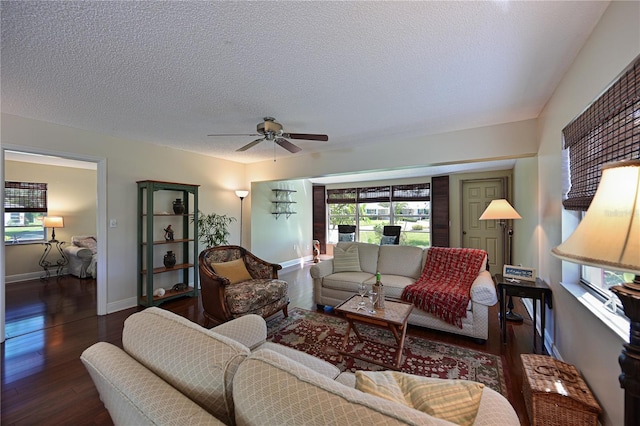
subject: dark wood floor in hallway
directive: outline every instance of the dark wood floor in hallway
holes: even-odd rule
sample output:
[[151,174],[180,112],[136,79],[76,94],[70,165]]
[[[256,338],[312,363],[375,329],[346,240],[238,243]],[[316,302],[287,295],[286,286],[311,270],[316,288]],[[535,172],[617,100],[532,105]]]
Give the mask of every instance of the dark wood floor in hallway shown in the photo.
[[[38,280],[7,284],[6,297],[6,325],[7,339],[1,346],[1,425],[109,425],[113,424],[79,358],[82,351],[97,341],[105,341],[121,346],[121,334],[124,320],[140,308],[133,308],[100,317],[96,315],[96,292],[94,280],[82,280],[69,276],[47,281]],[[410,326],[407,334],[501,355],[507,373],[510,401],[518,412],[522,425],[529,425],[521,392],[522,380],[520,354],[533,352],[532,322],[517,298],[515,311],[525,316],[525,323],[507,323],[507,344],[501,343],[498,319],[498,304],[491,308],[489,340],[484,344],[479,344],[470,339]],[[291,268],[279,275],[289,283],[290,306],[314,310],[312,282],[307,265]],[[172,311],[200,324],[205,323],[199,298],[183,298],[162,304],[162,308]]]

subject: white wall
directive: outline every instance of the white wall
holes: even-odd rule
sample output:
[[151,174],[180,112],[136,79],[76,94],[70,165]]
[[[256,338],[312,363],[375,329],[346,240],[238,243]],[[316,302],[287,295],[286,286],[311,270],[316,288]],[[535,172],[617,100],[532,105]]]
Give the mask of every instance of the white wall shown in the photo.
[[551,332],[554,337],[555,350],[566,361],[575,365],[582,372],[604,410],[601,420],[604,425],[623,425],[623,393],[618,382],[620,371],[617,359],[622,347],[623,340],[600,322],[574,297],[559,284],[563,280],[574,280],[578,266],[569,264],[563,269],[561,261],[550,255],[550,250],[561,242],[572,230],[575,222],[570,213],[564,213],[561,204],[561,129],[590,104],[640,52],[640,2],[612,2],[565,76],[539,118],[540,148],[538,154],[538,208],[540,232],[539,241],[531,241],[528,251],[539,251],[539,275],[552,286],[554,306]]
[[[137,188],[136,181],[150,179],[200,185],[199,197],[201,210],[239,217],[240,203],[234,192],[238,188],[247,186],[244,180],[244,165],[232,162],[163,147],[120,139],[2,113],[2,144],[29,150],[54,151],[58,153],[73,153],[107,159],[107,218],[117,220],[118,226],[107,230],[107,299],[109,312],[136,305],[137,267],[137,220]],[[233,224],[231,240],[239,238],[239,222]]]
[[[251,252],[261,258],[288,266],[305,258],[309,259],[312,255],[312,184],[306,180],[288,180],[275,182],[257,182],[252,185],[251,192]],[[277,216],[273,215],[275,195],[272,189],[288,189],[297,191],[290,196],[295,203],[292,208],[296,213],[289,216],[283,215]]]
[[[5,165],[5,180],[48,183],[48,197],[49,215],[58,215],[64,217],[64,228],[56,229],[56,239],[70,244],[72,235],[96,235],[96,227],[97,174],[95,170],[46,165],[6,160]],[[7,276],[7,281],[17,281],[25,279],[33,279],[39,277],[43,271],[39,264],[39,260],[43,252],[43,245],[33,244],[7,245],[5,249],[5,272]],[[47,260],[55,261],[57,254],[54,249]],[[47,241],[51,235],[51,230],[48,230]]]
[[536,119],[459,131],[413,139],[404,139],[400,136],[396,139],[353,150],[335,150],[327,152],[293,156],[281,159],[251,164],[247,166],[247,180],[252,182],[259,181],[268,181],[325,176],[338,173],[352,173],[358,171],[371,171],[402,167],[411,167],[460,163],[535,156],[538,150],[536,134]]

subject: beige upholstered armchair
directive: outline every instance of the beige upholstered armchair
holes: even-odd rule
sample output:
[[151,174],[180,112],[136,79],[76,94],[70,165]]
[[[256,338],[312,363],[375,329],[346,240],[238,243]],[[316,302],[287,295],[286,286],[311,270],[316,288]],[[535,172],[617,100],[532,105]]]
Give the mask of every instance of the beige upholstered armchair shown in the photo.
[[201,294],[204,314],[208,327],[212,321],[217,324],[248,314],[256,314],[266,318],[281,310],[286,318],[288,314],[288,283],[278,279],[278,272],[282,267],[278,264],[269,263],[257,257],[242,247],[233,245],[209,248],[201,252],[199,258],[199,263]]

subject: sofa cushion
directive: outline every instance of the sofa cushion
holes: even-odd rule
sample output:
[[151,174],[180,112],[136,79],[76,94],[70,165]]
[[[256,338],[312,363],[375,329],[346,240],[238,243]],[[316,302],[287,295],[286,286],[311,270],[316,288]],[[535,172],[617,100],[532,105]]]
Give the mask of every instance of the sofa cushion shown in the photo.
[[[344,250],[350,247],[356,246],[358,250],[361,270],[373,274],[377,272],[378,255],[380,246],[376,244],[363,243],[357,242],[353,243],[347,242],[339,242],[336,246],[336,248],[340,248]],[[334,252],[335,254],[335,247]]]
[[472,425],[475,420],[483,393],[484,385],[476,382],[464,380],[452,380],[424,377],[392,371],[369,372],[365,371],[358,371],[355,373],[356,379],[356,389],[386,399],[403,404],[439,418],[447,420],[460,425]]
[[217,275],[229,279],[230,283],[233,284],[243,281],[250,280],[252,278],[247,269],[243,260],[244,259],[237,259],[232,261],[217,263],[211,263],[211,266]]
[[375,280],[375,276],[370,273],[364,272],[342,272],[338,273],[335,273],[323,278],[323,288],[333,288],[354,293],[354,294],[358,292],[358,285],[361,283],[367,282],[371,279]]
[[352,245],[344,249],[337,246],[334,250],[334,257],[333,261],[334,273],[343,272],[360,272],[361,270],[358,248],[357,245]]
[[261,314],[263,308],[273,303],[287,297],[288,282],[281,280],[268,278],[266,279],[251,279],[226,286],[225,293],[226,302],[230,310],[233,315],[243,315],[249,313]]
[[325,377],[289,358],[269,350],[264,349],[253,352],[240,366],[234,378],[233,394],[236,410],[236,425],[262,424],[267,425],[305,425],[352,424],[355,420],[358,424],[383,425],[452,425],[447,422],[401,404],[379,398],[362,392]]
[[132,315],[125,320],[122,339],[124,348],[127,353],[224,423],[229,424],[233,422],[234,405],[231,391],[233,377],[238,367],[250,353],[247,347],[229,338],[206,329],[180,316],[156,307],[152,307]]
[[421,266],[424,249],[412,246],[386,245],[380,246],[378,258],[377,271],[383,274],[411,277],[415,279],[419,278],[422,271]]

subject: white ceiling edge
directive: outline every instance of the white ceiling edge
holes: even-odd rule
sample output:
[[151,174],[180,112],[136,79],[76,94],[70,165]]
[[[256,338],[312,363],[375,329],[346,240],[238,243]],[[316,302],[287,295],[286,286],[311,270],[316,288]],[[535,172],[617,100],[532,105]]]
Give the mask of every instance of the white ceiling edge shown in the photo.
[[32,163],[55,166],[75,168],[91,170],[97,170],[97,163],[77,160],[55,156],[6,150],[5,153],[5,160],[21,162]]
[[[515,164],[515,159],[507,159],[505,160],[483,161],[408,168],[404,168],[339,174],[309,178],[310,182],[314,184],[323,184],[327,185],[374,181],[405,179],[443,175],[458,173],[467,173],[506,170],[512,169]],[[81,161],[62,157],[6,150],[5,155],[5,160],[65,167],[93,170],[97,170],[97,164],[93,162]]]
[[349,173],[318,177],[313,177],[308,180],[315,184],[326,184],[324,185],[385,180],[391,180],[422,177],[428,177],[458,173],[468,173],[507,170],[513,169],[516,159],[461,163],[410,168],[371,171],[358,173]]

